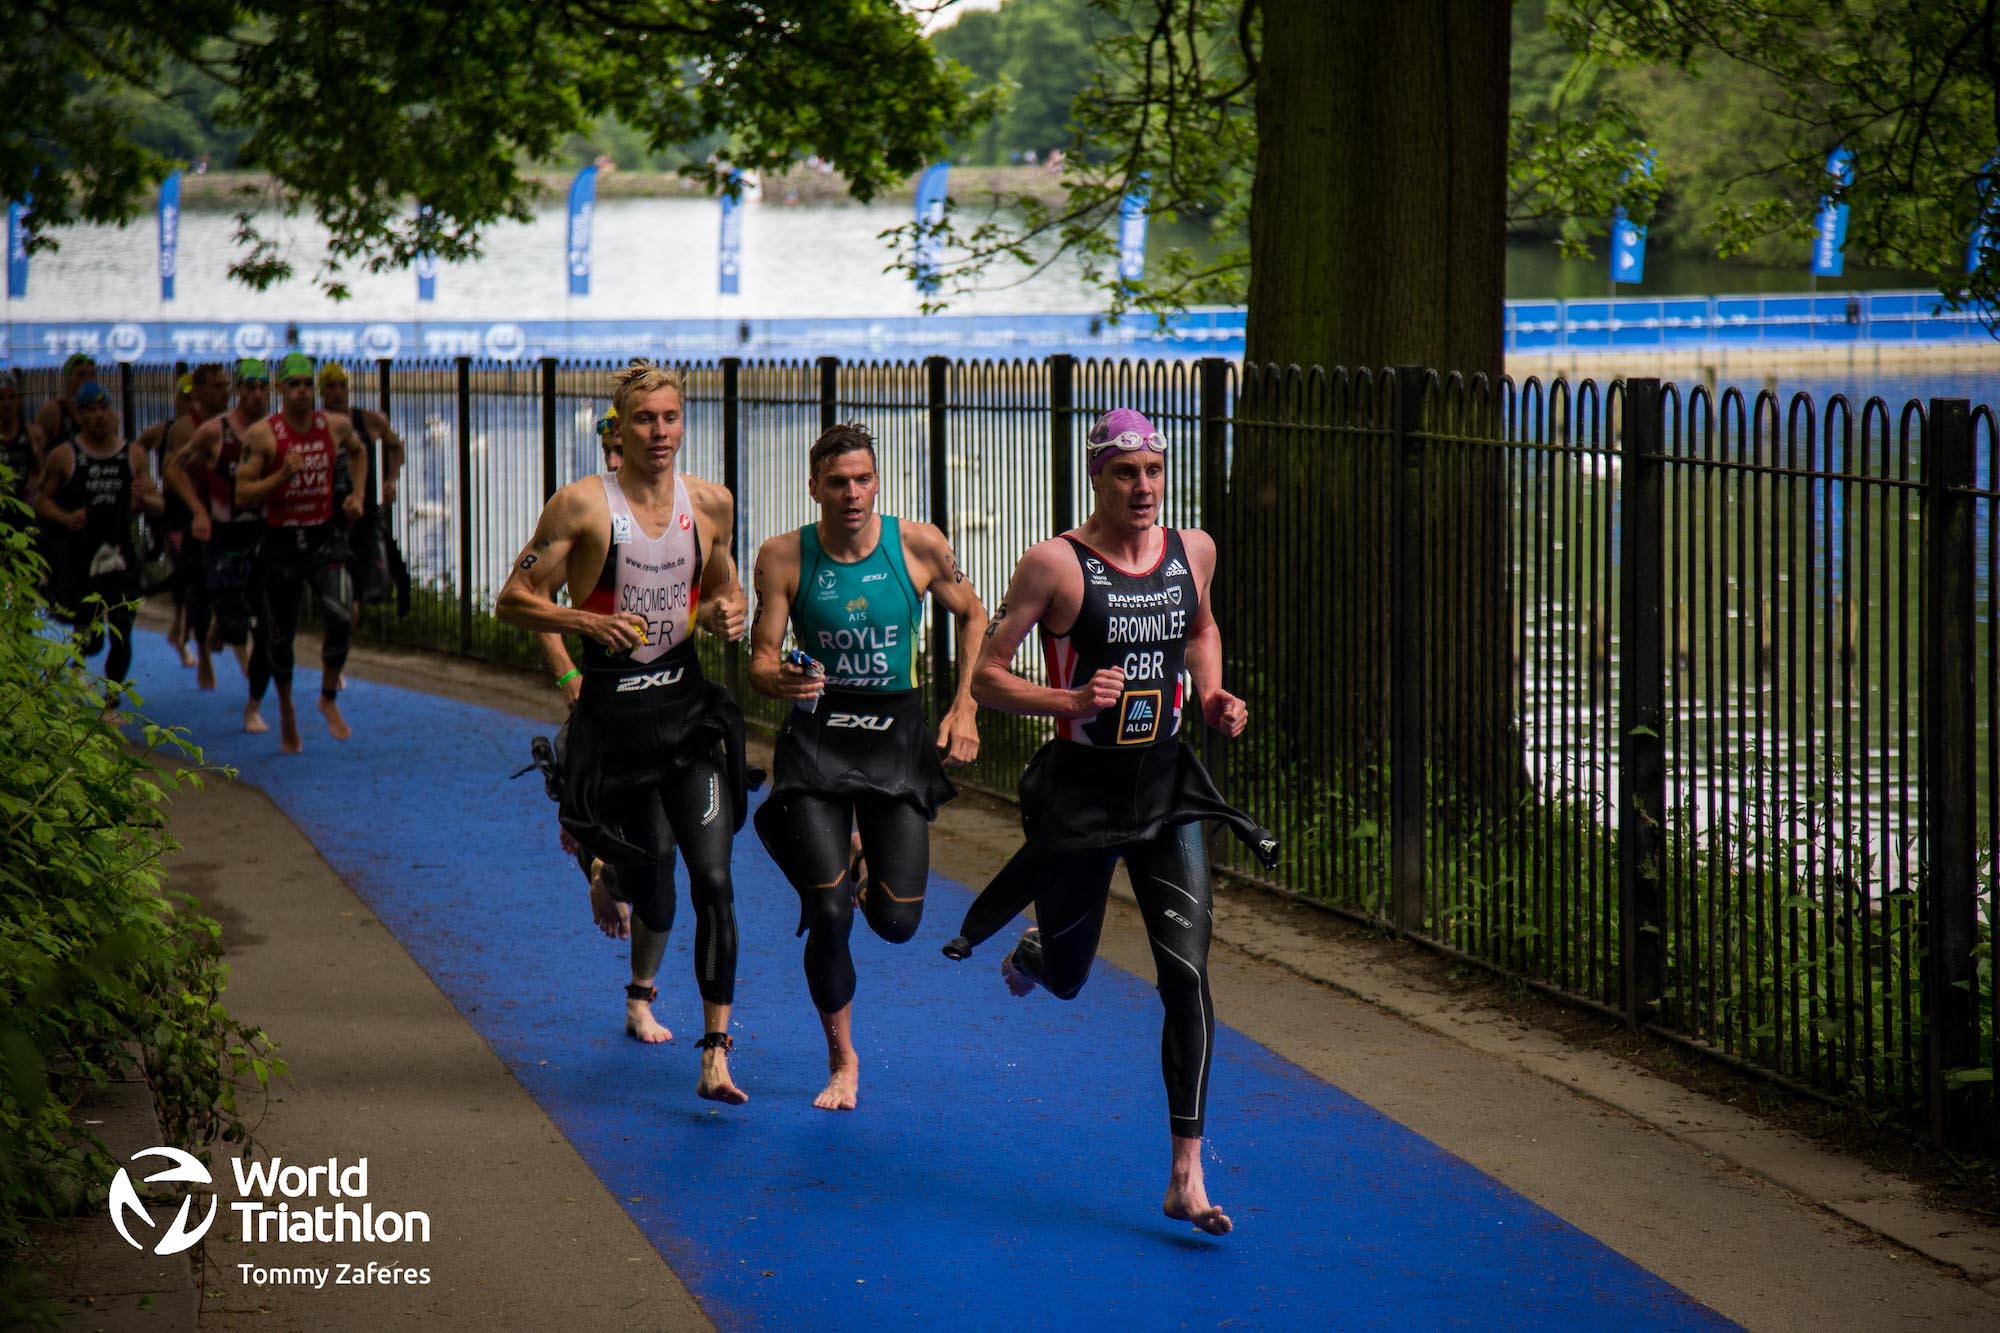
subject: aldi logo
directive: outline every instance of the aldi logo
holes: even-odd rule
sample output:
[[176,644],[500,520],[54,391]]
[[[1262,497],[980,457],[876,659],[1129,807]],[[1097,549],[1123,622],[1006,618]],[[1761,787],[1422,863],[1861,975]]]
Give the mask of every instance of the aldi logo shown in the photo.
[[1161,690],[1130,692],[1121,699],[1119,730],[1116,743],[1120,745],[1143,744],[1154,740],[1159,732],[1161,716]]

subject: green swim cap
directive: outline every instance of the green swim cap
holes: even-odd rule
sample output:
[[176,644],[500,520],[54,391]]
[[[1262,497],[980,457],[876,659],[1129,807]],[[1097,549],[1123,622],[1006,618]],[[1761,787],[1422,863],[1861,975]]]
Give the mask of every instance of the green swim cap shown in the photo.
[[244,358],[239,360],[235,368],[234,377],[238,382],[257,380],[266,382],[270,376],[265,362],[259,358]]
[[281,381],[297,377],[309,379],[313,377],[315,368],[312,358],[301,352],[294,351],[287,354],[279,363],[276,378]]

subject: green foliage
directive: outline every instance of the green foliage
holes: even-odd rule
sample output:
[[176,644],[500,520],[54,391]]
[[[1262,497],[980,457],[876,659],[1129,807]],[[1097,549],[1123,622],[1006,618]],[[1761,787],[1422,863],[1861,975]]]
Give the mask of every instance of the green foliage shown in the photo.
[[[1682,113],[1680,149],[1688,152],[1694,198],[1705,236],[1724,254],[1746,251],[1773,236],[1797,240],[1807,234],[1823,196],[1832,193],[1850,205],[1849,252],[1869,262],[1933,274],[1950,303],[1993,302],[2000,279],[2000,190],[1981,195],[1979,179],[1996,150],[1996,89],[2000,89],[2000,12],[1984,0],[1936,0],[1900,6],[1811,0],[1554,0],[1549,19],[1582,60],[1674,72],[1636,99],[1662,127]],[[1831,186],[1823,168],[1828,151],[1843,144],[1854,154],[1854,181],[1842,191]],[[1976,217],[1992,229],[1977,272],[1965,274],[1966,245]]]
[[[256,207],[312,212],[333,236],[315,277],[332,295],[345,295],[342,271],[406,266],[426,249],[447,262],[477,255],[481,229],[500,219],[527,220],[538,189],[527,168],[556,160],[569,138],[611,118],[639,132],[654,153],[728,136],[727,162],[687,161],[682,171],[719,189],[730,164],[754,171],[778,170],[811,152],[832,161],[861,200],[915,172],[990,103],[967,96],[963,70],[944,62],[916,34],[914,18],[891,0],[552,0],[527,6],[500,0],[363,0],[302,8],[192,0],[87,7],[30,0],[0,49],[0,92],[32,119],[0,140],[0,195],[33,198],[43,246],[54,228],[76,220],[117,221],[133,216],[173,160],[124,108],[131,96],[214,113],[223,127],[246,130],[237,164],[270,173],[270,195],[246,202],[237,234],[246,251],[231,272],[260,288],[293,273],[293,257],[253,220]],[[420,222],[411,202],[430,206]]]
[[[29,1316],[22,1270],[14,1261],[30,1219],[53,1216],[103,1194],[114,1173],[100,1143],[71,1114],[83,1093],[119,1077],[144,1076],[156,1098],[169,1142],[200,1153],[210,1142],[246,1139],[236,1100],[239,1080],[265,1081],[282,1072],[264,1035],[234,1020],[219,1004],[226,979],[216,924],[198,915],[190,898],[162,893],[161,857],[175,846],[166,831],[162,803],[174,790],[201,785],[200,756],[182,733],[144,726],[145,747],[130,749],[101,720],[105,682],[88,674],[71,640],[51,632],[35,584],[40,567],[26,532],[16,527],[0,538],[0,749],[9,760],[0,770],[0,1274],[0,1324]],[[154,765],[153,758],[194,761],[195,768]],[[11,478],[0,468],[0,494],[11,496]],[[9,521],[27,511],[8,497]]]
[[[1038,265],[1058,248],[1080,261],[1086,279],[1107,289],[1114,320],[1132,309],[1162,316],[1191,304],[1243,302],[1250,268],[1249,220],[1258,144],[1254,94],[1259,71],[1286,54],[1261,50],[1258,7],[1221,0],[1013,0],[982,25],[970,14],[956,26],[973,30],[948,49],[981,79],[997,81],[1017,99],[1045,105],[1072,79],[1065,204],[1055,209],[1023,196],[974,221],[949,216],[938,235],[958,253],[945,272],[945,300],[982,280],[993,264]],[[1586,253],[1589,239],[1606,233],[1613,208],[1622,206],[1641,223],[1651,218],[1665,178],[1636,170],[1648,148],[1623,104],[1596,95],[1594,79],[1572,77],[1573,53],[1540,21],[1541,5],[1529,4],[1516,17],[1515,106],[1509,125],[1509,224],[1551,226],[1567,254]],[[1116,280],[1116,218],[1123,195],[1143,177],[1150,188],[1149,213],[1155,224],[1183,224],[1178,246],[1154,249],[1139,285]],[[1041,18],[1066,10],[1071,43],[1088,34],[1096,59],[1078,79],[1074,60],[1048,55],[1010,62],[1001,34],[1012,30],[1024,44]],[[903,268],[914,272],[914,243],[924,228],[914,223],[886,234],[905,248]],[[1303,221],[1273,233],[1309,235]],[[1008,15],[1024,11],[1018,30],[1005,28]],[[995,127],[1015,123],[1012,110]],[[935,40],[944,47],[955,28]]]
[[[1114,320],[1133,308],[1163,314],[1191,303],[1240,300],[1248,264],[1247,225],[1257,143],[1251,101],[1256,25],[1252,10],[1198,0],[1088,0],[1076,26],[1094,35],[1096,60],[1069,110],[1071,133],[1064,177],[1066,203],[1053,209],[1032,198],[1007,199],[986,217],[964,224],[950,213],[935,234],[959,253],[943,270],[942,296],[926,308],[939,309],[951,295],[970,289],[994,263],[1033,267],[1058,248],[1079,262],[1086,280],[1107,288]],[[1118,282],[1115,222],[1123,196],[1143,179],[1149,191],[1148,213],[1156,223],[1188,222],[1205,233],[1208,244],[1176,247],[1149,256],[1148,276],[1141,285]],[[883,233],[902,249],[898,266],[915,273],[914,245],[926,229],[915,223]]]
[[987,122],[983,130],[958,142],[958,159],[981,165],[1001,165],[1026,149],[1045,156],[1052,149],[1071,147],[1070,114],[1077,95],[1090,81],[1096,60],[1094,31],[1102,17],[1084,0],[1013,0],[997,9],[969,13],[930,39],[935,50],[969,70],[975,86],[1003,89],[1008,103]]
[[[1947,0],[1904,8],[1813,0],[1520,0],[1514,5],[1507,225],[1548,235],[1568,257],[1586,256],[1620,206],[1668,248],[1746,255],[1766,263],[1801,263],[1826,182],[1825,154],[1844,141],[1856,155],[1848,252],[1858,262],[1931,273],[1951,303],[1993,299],[2000,261],[2000,189],[1983,200],[1990,249],[1976,274],[1963,273],[1966,241],[1982,208],[1977,180],[1996,147],[1995,86],[2000,83],[2000,19],[1984,0]],[[1201,302],[1242,302],[1248,287],[1251,178],[1256,160],[1255,81],[1287,53],[1261,50],[1259,5],[1247,0],[1010,0],[994,15],[970,15],[934,41],[1021,106],[1046,106],[1070,85],[1067,200],[1059,209],[1011,199],[983,217],[949,216],[941,234],[955,255],[945,272],[945,298],[970,288],[994,266],[1038,265],[1063,248],[1109,293],[1114,317],[1131,309],[1163,313]],[[1119,199],[1142,172],[1151,174],[1154,221],[1194,223],[1193,243],[1150,256],[1147,281],[1136,289],[1116,282],[1114,223]],[[1056,11],[1070,14],[1070,42],[1089,34],[1096,59],[1084,78],[1069,55],[1011,60],[1008,39]],[[1278,222],[1267,232],[1313,244],[1311,218]],[[890,232],[912,271],[917,225]],[[988,134],[983,156],[1016,143]],[[1650,150],[1656,161],[1651,177],[1636,168]]]

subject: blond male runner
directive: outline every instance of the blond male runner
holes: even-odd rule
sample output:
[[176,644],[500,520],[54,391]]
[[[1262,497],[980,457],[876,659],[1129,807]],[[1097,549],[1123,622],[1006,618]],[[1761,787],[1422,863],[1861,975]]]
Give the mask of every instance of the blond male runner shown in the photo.
[[[741,636],[746,606],[730,552],[734,503],[727,489],[675,469],[685,429],[682,375],[637,361],[613,378],[623,462],[618,473],[583,478],[557,491],[497,599],[500,619],[532,632],[583,635],[582,687],[570,725],[559,817],[586,853],[604,860],[616,894],[632,904],[632,982],[627,988],[626,1031],[644,1042],[668,1041],[672,1035],[652,1015],[653,984],[674,918],[673,861],[676,847],[688,867],[690,901],[697,916],[693,955],[705,1020],[698,1096],[736,1105],[749,1098],[731,1079],[728,1063],[737,945],[729,855],[747,808],[742,715],[724,689],[705,680],[692,640],[695,624],[730,640]],[[565,582],[579,595],[571,608],[555,604],[552,594]]]

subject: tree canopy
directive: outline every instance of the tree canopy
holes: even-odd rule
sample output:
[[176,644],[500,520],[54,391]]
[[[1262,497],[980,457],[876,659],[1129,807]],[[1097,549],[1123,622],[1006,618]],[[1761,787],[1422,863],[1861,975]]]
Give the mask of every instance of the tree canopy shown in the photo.
[[[333,237],[315,276],[337,294],[347,266],[400,267],[426,249],[446,260],[475,256],[484,226],[527,216],[538,194],[532,169],[610,150],[626,165],[672,165],[723,189],[726,165],[772,171],[812,153],[830,161],[863,200],[943,154],[996,163],[1021,150],[1067,150],[1068,200],[1055,209],[1020,200],[951,218],[958,278],[971,282],[994,261],[1045,262],[1057,246],[1076,254],[1121,310],[1243,299],[1248,289],[1258,78],[1293,54],[1263,47],[1273,0],[1007,0],[923,39],[918,19],[953,0],[547,0],[367,0],[281,11],[267,0],[112,0],[88,8],[25,0],[0,51],[0,94],[25,111],[0,138],[0,195],[33,199],[37,245],[57,244],[65,224],[127,220],[175,163],[211,154],[269,177],[268,189],[243,201],[238,276],[260,286],[290,274],[297,259],[258,228],[270,211],[311,213]],[[1584,254],[1620,205],[1653,227],[1656,244],[1796,262],[1827,193],[1850,204],[1849,252],[1859,261],[1929,272],[1954,302],[1994,300],[2000,201],[1980,184],[2000,144],[1996,12],[1989,0],[1515,0],[1504,222]],[[1153,216],[1200,243],[1156,250],[1143,285],[1115,281],[1115,215],[1128,187],[1145,180]],[[1852,184],[1833,186],[1823,164],[1835,144],[1855,154]],[[1983,213],[1990,247],[1975,273],[1965,273],[1966,241]]]
[[[1851,206],[1848,251],[1858,261],[1931,273],[1950,302],[1993,302],[1999,269],[1991,247],[1976,272],[1966,273],[1967,241],[1983,214],[1990,247],[2000,246],[2000,198],[1980,186],[1999,145],[1996,7],[1984,0],[1894,5],[1867,0],[1520,0],[1514,4],[1505,221],[1511,230],[1544,234],[1571,256],[1587,254],[1619,206],[1654,228],[1658,244],[1780,263],[1800,261],[1826,196]],[[1043,209],[1027,199],[951,223],[963,283],[995,262],[1043,263],[1058,246],[1078,255],[1120,306],[1167,311],[1190,302],[1244,300],[1250,271],[1250,164],[1256,160],[1255,83],[1293,52],[1263,49],[1272,0],[1010,0],[950,49],[1005,95],[1050,100],[1049,80],[1072,77],[1069,62],[1015,58],[1010,14],[1067,9],[1072,41],[1091,40],[1096,59],[1073,89],[1067,204]],[[1210,234],[1208,245],[1155,256],[1143,286],[1112,282],[1117,203],[1142,176],[1150,183],[1155,218],[1193,220]],[[1841,144],[1854,154],[1854,181],[1843,189],[1825,175],[1827,152]],[[1428,169],[1424,163],[1382,163],[1382,170]],[[1301,244],[1327,243],[1300,226]],[[983,146],[961,137],[961,152]]]
[[568,138],[609,117],[638,130],[656,152],[726,137],[726,161],[690,161],[684,170],[724,189],[728,167],[773,171],[811,153],[831,161],[863,200],[940,154],[948,134],[979,119],[993,99],[970,94],[965,70],[936,57],[911,14],[892,0],[354,0],[337,5],[280,8],[266,0],[116,0],[81,8],[55,0],[29,0],[14,12],[0,57],[0,97],[26,112],[0,140],[0,195],[32,201],[39,245],[66,223],[128,219],[174,163],[158,127],[199,115],[220,131],[242,133],[237,164],[269,174],[269,194],[245,202],[239,235],[246,249],[232,272],[258,286],[291,274],[292,257],[254,221],[258,208],[314,214],[333,238],[316,277],[337,294],[344,266],[400,267],[426,250],[447,261],[476,255],[480,229],[499,219],[526,220],[538,189],[528,170],[555,157]]

